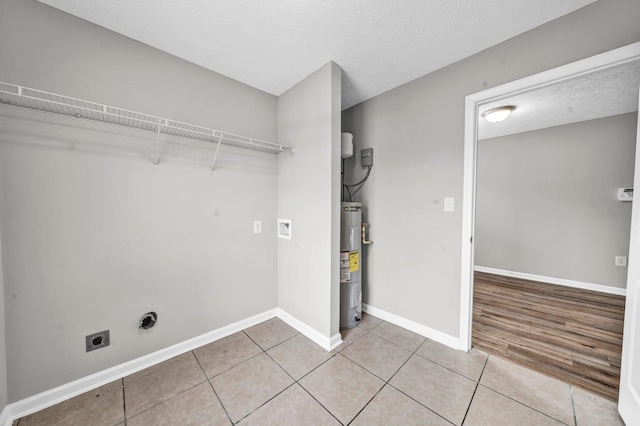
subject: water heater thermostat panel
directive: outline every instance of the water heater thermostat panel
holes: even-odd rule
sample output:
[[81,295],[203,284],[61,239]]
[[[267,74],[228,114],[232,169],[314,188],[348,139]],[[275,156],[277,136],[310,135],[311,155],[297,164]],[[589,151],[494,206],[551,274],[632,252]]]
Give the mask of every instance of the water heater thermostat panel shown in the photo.
[[361,150],[361,166],[364,167],[372,167],[373,165],[373,148],[367,148]]
[[618,200],[621,201],[633,201],[633,187],[628,187],[626,188],[619,188],[618,191]]

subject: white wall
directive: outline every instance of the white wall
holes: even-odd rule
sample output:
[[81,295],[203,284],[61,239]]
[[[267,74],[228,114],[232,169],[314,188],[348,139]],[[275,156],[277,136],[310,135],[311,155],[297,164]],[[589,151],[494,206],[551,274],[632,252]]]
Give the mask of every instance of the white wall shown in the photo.
[[611,117],[479,141],[478,146],[475,249],[475,264],[480,266],[621,288],[626,288],[627,268],[614,266],[615,255],[628,256],[631,215],[631,203],[618,201],[616,196],[618,187],[633,186],[637,112]]
[[[454,337],[459,336],[461,248],[461,204],[463,173],[464,101],[466,95],[632,43],[640,40],[640,2],[633,0],[602,0],[445,68],[415,80],[343,112],[343,131],[353,132],[358,151],[364,147],[375,147],[374,170],[360,197],[366,207],[367,221],[371,224],[370,237],[376,243],[369,249],[368,260],[364,265],[367,280],[363,297],[366,303]],[[355,181],[363,171],[357,160],[347,172],[347,181]],[[455,213],[443,213],[443,197],[455,197]]]
[[278,244],[278,306],[282,309],[319,333],[328,340],[338,333],[339,297],[339,269],[337,265],[339,257],[340,148],[340,68],[334,63],[329,63],[280,96],[278,104],[278,138],[280,143],[295,146],[296,152],[294,156],[280,156],[278,179],[278,218],[292,220],[292,240],[279,239]]
[[[152,133],[5,106],[0,111],[0,180],[3,192],[0,208],[4,270],[8,388],[11,402],[154,351],[270,309],[277,307],[277,250],[275,229],[277,186],[277,161],[275,156],[242,152],[223,153],[219,169],[209,174],[212,147],[175,140],[179,144],[165,145],[158,171],[151,163],[156,142]],[[277,139],[277,98],[181,60],[31,0],[10,0],[0,3],[0,80],[83,98],[267,140]],[[85,354],[84,335],[110,328],[112,346]],[[139,316],[152,309],[159,313],[159,324],[149,332],[138,332]],[[252,234],[252,220],[263,219],[263,234]]]

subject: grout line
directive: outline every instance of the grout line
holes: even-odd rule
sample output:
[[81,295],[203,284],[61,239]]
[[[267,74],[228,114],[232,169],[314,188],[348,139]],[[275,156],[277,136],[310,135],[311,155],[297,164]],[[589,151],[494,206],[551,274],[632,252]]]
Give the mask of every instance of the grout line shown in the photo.
[[479,384],[481,386],[500,395],[513,401],[521,405],[539,413],[560,423],[564,425],[566,425],[566,423],[536,408],[530,406],[508,395],[502,393],[485,385]]
[[[265,350],[265,355],[270,359],[286,374],[295,382],[293,383],[297,383],[297,380],[282,366],[268,353]],[[277,345],[273,347],[280,346],[278,345]]]
[[[275,363],[287,374],[291,377],[294,381],[290,386],[267,401],[251,413],[247,414],[245,418],[254,412],[259,408],[266,404],[290,387],[297,384],[301,388],[319,404],[323,408],[334,418],[341,424],[343,424],[333,413],[318,400],[299,382],[313,372],[332,359],[340,355],[344,358],[352,362],[353,362],[361,368],[365,369],[365,371],[369,371],[363,367],[353,361],[344,355],[340,352],[334,350],[332,351],[328,351],[328,354],[335,351],[334,354],[329,356],[326,360],[323,361],[315,367],[310,370],[297,380],[287,372],[285,368],[280,365],[271,355],[264,351],[267,356]],[[364,337],[369,331],[363,329],[364,333],[360,338],[348,345],[343,348],[342,350]],[[270,348],[269,350],[297,336],[296,335],[277,344]],[[371,400],[369,400],[363,408],[367,406]],[[357,413],[353,418],[357,417]]]
[[480,385],[478,380],[475,386],[473,393],[470,399],[464,415],[461,424],[463,425],[467,417],[474,399],[477,391]]
[[[204,376],[204,380],[199,382],[194,385],[173,394],[167,398],[137,413],[131,417],[131,419],[140,415],[166,402],[195,388],[196,387],[201,385],[208,380],[207,376],[203,371]],[[200,367],[202,369],[197,358],[193,352],[194,351],[189,351],[175,357],[171,358],[172,359],[191,353]],[[169,360],[167,360],[155,365],[159,365]],[[148,368],[140,371],[145,371],[154,366]],[[127,420],[125,412],[125,423]],[[124,378],[122,378],[123,382],[124,383]],[[125,389],[124,385],[123,388]]]
[[[424,341],[412,352],[405,348],[401,347],[401,346],[389,341],[383,337],[382,337],[370,332],[384,322],[384,320],[378,324],[370,330],[368,332],[375,336],[400,348],[406,351],[411,353],[409,356],[395,372],[386,380],[381,378],[354,360],[353,360],[345,355],[342,356],[354,363],[379,379],[383,381],[383,384],[380,388],[369,400],[356,414],[353,418],[350,423],[357,418],[360,414],[382,390],[388,385],[394,387],[388,383],[391,381],[391,380],[410,359],[415,355],[417,350],[421,347]],[[365,336],[363,335],[359,340],[360,340]]]
[[262,404],[257,407],[252,411],[248,413],[235,423],[231,420],[232,424],[237,424],[254,413],[280,395],[293,386],[297,384],[298,383],[294,381],[294,382],[287,386],[281,391],[276,394],[272,397],[270,398]]
[[369,333],[396,346],[407,351],[412,353],[413,354],[426,342],[427,338],[422,336],[424,340],[420,343],[416,349],[412,351],[409,349],[400,345],[399,344],[385,338],[385,337],[377,335],[376,333]]
[[[221,407],[222,407],[230,422],[233,424],[233,421],[232,421],[226,408],[222,402],[215,389],[210,379],[207,375],[200,361],[196,355],[195,353],[195,349],[191,351],[193,354],[205,377],[207,382],[210,386]],[[195,348],[198,349],[200,348]]]
[[342,425],[345,425],[329,410],[319,401],[315,398],[315,396],[310,393],[305,387],[298,383],[299,386],[314,400],[333,417],[336,421]]
[[[294,377],[271,356],[267,351],[272,349],[296,337],[302,333],[298,333],[266,349],[264,349],[250,336],[246,333],[245,334],[251,341],[259,347],[262,352],[270,359],[286,374],[294,381],[291,384],[279,392],[252,411],[248,413],[241,419],[237,423],[249,416],[290,388],[295,385],[300,386],[305,392],[309,393]],[[325,363],[329,360],[337,355],[337,354],[332,355],[320,364],[300,378],[301,379],[317,368]],[[335,418],[335,416],[321,404],[320,405]],[[251,359],[259,355],[258,354],[250,358]],[[239,365],[249,360],[247,360],[240,363]],[[236,367],[234,366],[226,371]],[[313,397],[310,393],[309,395]],[[234,422],[230,419],[232,423]]]
[[489,357],[491,355],[487,355],[483,366],[482,371],[476,383],[476,387],[475,388],[464,416],[461,424],[465,424],[464,423],[468,415],[477,391],[480,385],[481,380],[485,370],[488,363]]
[[258,343],[248,334],[244,331],[247,329],[241,331],[261,350],[265,352],[287,341],[288,341],[301,334],[296,329],[296,334],[280,342],[265,349]]
[[572,408],[573,412],[574,422],[575,425],[578,426],[577,418],[576,413],[574,395],[574,386],[570,385],[571,397]]
[[122,388],[123,409],[123,413],[125,426],[126,426],[127,419],[126,410],[126,403],[125,384],[124,377],[123,377],[119,380],[121,380]]
[[[385,383],[381,389],[375,394],[377,395],[387,385],[391,387],[397,391],[401,393],[421,406],[443,419],[449,423],[454,424],[441,415],[406,393],[392,385],[390,382],[397,374],[408,362],[412,358],[415,356],[420,356],[416,353],[428,339],[425,339],[413,352],[408,358]],[[369,403],[363,407],[363,411],[364,409]]]
[[[340,353],[337,352],[330,356],[325,360],[297,380],[282,366],[265,350],[262,351],[293,380],[293,383],[277,394],[275,395],[259,407],[250,413],[247,414],[243,419],[247,417],[252,414],[260,408],[268,403],[282,393],[293,386],[298,385],[302,389],[310,396],[323,408],[334,418],[341,424],[342,424],[332,413],[311,394],[309,392],[299,381]],[[300,332],[294,336],[283,341],[269,348],[269,350],[274,348],[279,345],[288,341],[301,334]],[[327,352],[330,354],[332,351]]]
[[233,424],[233,422],[227,410],[227,409],[222,402],[213,385],[209,379],[208,381],[207,381],[211,388],[214,393],[215,396],[219,402],[221,407],[222,407],[230,423]]
[[[437,365],[450,371],[462,377],[475,382],[479,383],[481,376],[482,378],[482,372],[481,374],[478,379],[479,380],[476,380],[465,375],[447,366],[419,354],[415,353],[415,355],[425,360]],[[485,364],[483,367],[483,373],[487,362],[489,354],[487,354],[487,359],[485,360]],[[456,349],[451,349],[454,350]]]
[[284,392],[298,382],[279,364],[267,353],[267,351],[283,343],[292,339],[300,334],[299,332],[296,334],[266,349],[264,349],[250,336],[245,332],[246,329],[241,331],[262,351],[253,356],[226,370],[212,377],[216,377],[262,354],[264,354],[270,359],[286,374],[294,381],[289,385],[249,413],[248,413],[239,420],[234,423],[223,404],[209,379],[209,383],[224,409],[232,424],[236,424],[252,414]]
[[[161,401],[137,413],[129,418],[129,420],[140,415],[141,414],[150,410],[170,400],[185,393],[190,391],[196,387],[199,386],[208,381],[205,376],[204,380],[196,384],[178,392]],[[125,415],[125,419],[126,421],[126,417]]]
[[[262,405],[246,415],[235,423],[229,414],[227,409],[220,398],[215,389],[211,380],[212,379],[221,375],[251,360],[257,357],[262,354],[268,355],[264,349],[259,345],[242,329],[242,333],[254,343],[258,347],[260,351],[254,355],[242,361],[234,366],[227,369],[209,378],[207,376],[205,372],[205,376],[208,382],[226,414],[228,418],[232,425],[235,425],[254,412],[259,409]],[[204,370],[198,359],[198,362],[203,370],[204,373]],[[265,404],[270,401],[269,399]],[[195,351],[194,354],[195,357]]]
[[420,402],[410,395],[409,395],[400,389],[389,383],[388,385],[408,398],[412,400],[424,408],[441,418],[447,422],[453,425],[455,423],[453,423],[448,419],[444,417],[440,414],[434,411],[434,410]]
[[209,379],[198,357],[196,356],[195,351],[196,350],[193,350],[191,351],[196,360],[197,363],[204,375],[207,379],[207,380]]
[[[515,402],[529,408],[557,421],[563,424],[567,424],[562,421],[534,407],[529,406],[523,402],[516,399],[497,390],[492,388],[487,385],[480,385],[486,388]],[[568,385],[570,389],[571,395],[571,402],[573,408],[573,394],[572,385],[562,381],[555,379],[563,384]],[[536,372],[536,371],[520,365],[513,363],[515,365],[526,370]],[[509,361],[505,359],[495,355],[488,355],[493,356],[499,360],[509,362]],[[485,365],[485,369],[488,362],[488,357]],[[574,411],[574,422],[575,420],[575,409]],[[484,375],[484,368],[483,373]]]

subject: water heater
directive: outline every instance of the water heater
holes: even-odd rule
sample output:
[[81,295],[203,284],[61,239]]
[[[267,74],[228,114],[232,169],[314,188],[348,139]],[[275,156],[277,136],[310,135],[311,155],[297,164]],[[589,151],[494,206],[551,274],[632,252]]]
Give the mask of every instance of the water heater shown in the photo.
[[355,327],[362,317],[361,303],[362,299],[361,262],[361,238],[362,218],[361,203],[355,202],[342,202],[341,207],[341,231],[340,254],[340,329],[347,329]]

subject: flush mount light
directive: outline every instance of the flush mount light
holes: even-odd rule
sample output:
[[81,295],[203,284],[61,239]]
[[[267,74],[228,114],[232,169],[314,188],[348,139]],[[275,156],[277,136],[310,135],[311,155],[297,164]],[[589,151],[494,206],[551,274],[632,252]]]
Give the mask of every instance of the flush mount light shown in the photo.
[[497,123],[502,121],[506,119],[516,108],[515,106],[502,106],[500,107],[492,108],[482,113],[482,117],[483,117],[488,121],[492,123]]

